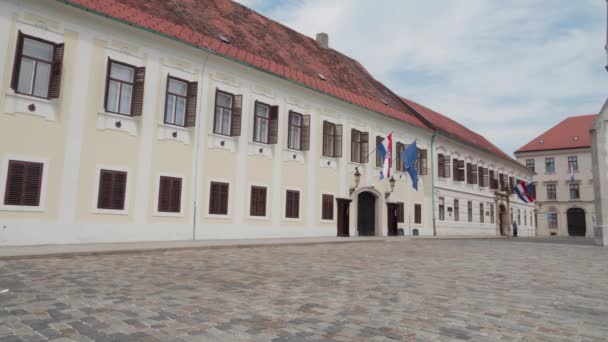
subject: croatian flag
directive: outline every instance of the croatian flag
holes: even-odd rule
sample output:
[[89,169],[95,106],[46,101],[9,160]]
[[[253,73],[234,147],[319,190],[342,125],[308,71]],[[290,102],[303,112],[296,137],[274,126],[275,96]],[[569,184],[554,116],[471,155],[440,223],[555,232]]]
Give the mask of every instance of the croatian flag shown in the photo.
[[383,161],[382,171],[380,173],[380,179],[387,179],[391,177],[391,173],[390,169],[391,165],[392,145],[392,132],[387,135],[387,138],[380,143],[379,142],[377,149]]
[[521,200],[525,203],[533,203],[535,199],[531,196],[532,189],[533,185],[532,183],[527,184],[523,181],[520,181],[514,189],[514,191]]

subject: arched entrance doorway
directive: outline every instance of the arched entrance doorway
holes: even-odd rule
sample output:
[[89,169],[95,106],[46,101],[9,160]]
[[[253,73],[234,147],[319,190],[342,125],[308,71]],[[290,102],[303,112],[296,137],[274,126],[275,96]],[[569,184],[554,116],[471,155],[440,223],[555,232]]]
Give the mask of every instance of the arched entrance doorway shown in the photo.
[[499,218],[498,216],[499,230],[500,236],[507,236],[509,233],[509,222],[506,208],[504,205],[500,205],[499,208]]
[[567,210],[567,216],[568,232],[569,236],[585,236],[586,232],[585,211],[580,208],[572,208]]
[[364,191],[359,194],[357,198],[357,228],[359,236],[374,236],[376,228],[376,196],[370,192]]

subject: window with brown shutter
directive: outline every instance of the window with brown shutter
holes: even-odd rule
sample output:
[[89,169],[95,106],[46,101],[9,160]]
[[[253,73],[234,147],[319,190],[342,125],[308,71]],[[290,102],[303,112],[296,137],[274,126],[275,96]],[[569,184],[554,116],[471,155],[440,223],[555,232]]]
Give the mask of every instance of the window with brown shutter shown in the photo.
[[421,175],[427,175],[428,173],[428,167],[427,150],[425,149],[418,149],[417,152],[417,160],[418,174]]
[[124,210],[127,181],[127,172],[101,169],[100,173],[97,208],[99,209],[120,210]]
[[266,144],[276,144],[278,136],[278,106],[271,106],[256,100],[254,108],[254,118],[253,141]]
[[472,164],[470,163],[466,163],[466,178],[467,184],[472,184]]
[[414,223],[417,224],[421,224],[422,222],[422,205],[420,204],[415,204],[414,217]]
[[43,168],[43,163],[28,162],[22,161],[10,160],[8,166],[4,202],[5,205],[27,206],[39,206],[40,202]]
[[17,39],[11,84],[11,88],[17,93],[43,98],[58,98],[60,93],[62,66],[64,50],[64,44],[58,44],[28,35],[24,35],[19,31]]
[[289,111],[288,128],[288,148],[296,150],[305,151],[309,150],[310,140],[310,115],[303,115],[293,111]]
[[378,147],[382,142],[384,139],[384,138],[380,136],[376,136],[376,159],[376,167],[382,167],[383,165],[383,161],[382,157],[380,153],[378,153]]
[[215,99],[214,124],[214,128],[213,132],[216,134],[230,136],[232,132],[231,127],[232,116],[234,105],[235,99],[235,95],[217,89]]
[[458,181],[459,180],[458,169],[459,160],[455,158],[453,160],[453,179],[454,181]]
[[445,170],[444,155],[442,154],[438,154],[437,158],[438,162],[438,177],[444,178],[445,176]]
[[451,164],[450,160],[450,156],[445,155],[443,159],[444,164],[444,168],[443,175],[444,173],[444,178],[450,178],[451,174],[451,169],[450,164]]
[[351,161],[359,163],[368,163],[369,153],[369,132],[362,132],[355,129],[351,129]]
[[322,197],[322,219],[325,220],[333,220],[334,218],[334,196],[329,194],[323,194]]
[[483,168],[484,167],[480,166],[478,168],[478,183],[480,187],[484,187],[486,186],[484,182],[483,173]]
[[189,82],[169,75],[167,78],[166,94],[165,99],[165,108],[164,123],[179,126],[186,126],[186,117],[188,112],[189,100]]
[[402,202],[398,202],[397,205],[397,222],[399,223],[403,223],[405,222],[404,213],[404,203]]
[[210,185],[209,210],[209,214],[222,215],[228,215],[228,206],[229,184],[227,183],[215,182],[211,182]]
[[454,159],[453,162],[453,166],[454,180],[459,181],[465,181],[465,161],[463,160]]
[[299,209],[300,195],[299,191],[290,190],[286,190],[286,208],[285,217],[288,218],[299,218]]
[[140,116],[142,113],[144,84],[145,80],[145,67],[137,67],[124,63],[108,59],[108,64],[106,80],[105,109],[108,112],[118,114],[134,116]]
[[515,182],[514,177],[509,177],[509,189],[506,190],[511,191],[513,190],[515,186]]
[[252,186],[250,196],[250,216],[262,217],[266,217],[266,208],[267,192],[267,188],[258,186]]
[[197,99],[198,93],[198,82],[188,82],[188,88],[187,92],[188,96],[187,101],[186,123],[186,127],[194,127],[196,124]]
[[161,176],[159,182],[158,212],[164,212],[179,213],[181,210],[181,201],[182,183],[182,179],[174,177]]
[[396,161],[396,170],[401,172],[405,171],[405,166],[404,168],[402,154],[405,150],[405,146],[402,142],[397,142],[396,145],[396,157],[395,155]]
[[327,121],[323,121],[323,141],[322,152],[323,156],[329,157],[338,158],[342,156],[342,125],[338,125]]

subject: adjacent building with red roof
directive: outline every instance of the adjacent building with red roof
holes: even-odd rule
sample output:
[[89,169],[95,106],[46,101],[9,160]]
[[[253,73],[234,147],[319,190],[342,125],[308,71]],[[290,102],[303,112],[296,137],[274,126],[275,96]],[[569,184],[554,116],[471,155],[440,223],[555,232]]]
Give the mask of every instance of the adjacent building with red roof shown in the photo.
[[590,130],[598,115],[593,114],[568,117],[515,151],[516,159],[535,173],[534,180],[536,187],[536,194],[538,213],[538,234],[542,236],[556,235],[561,236],[581,236],[592,237],[595,217],[591,148],[591,139]]

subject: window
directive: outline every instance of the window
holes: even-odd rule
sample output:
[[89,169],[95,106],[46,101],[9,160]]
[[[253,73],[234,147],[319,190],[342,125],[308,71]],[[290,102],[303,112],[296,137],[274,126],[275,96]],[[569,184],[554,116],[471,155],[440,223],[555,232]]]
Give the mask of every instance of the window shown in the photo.
[[211,182],[210,186],[209,209],[209,214],[220,215],[228,215],[228,206],[229,184],[227,183],[215,182]]
[[399,223],[403,223],[405,222],[404,215],[404,203],[402,202],[398,202],[397,205],[397,222]]
[[548,227],[552,229],[556,229],[558,228],[558,224],[557,213],[553,212],[551,212],[547,214]]
[[545,160],[546,172],[549,173],[554,173],[555,171],[555,165],[554,158],[546,158]]
[[495,216],[494,205],[492,204],[489,205],[490,211],[490,223],[495,223]]
[[453,159],[453,177],[455,181],[465,181],[465,164],[464,160]]
[[397,142],[396,145],[396,170],[401,172],[405,171],[405,166],[404,168],[402,154],[405,150],[406,148],[405,144],[401,143],[402,142]]
[[480,187],[484,187],[485,186],[484,173],[484,169],[481,165],[480,167],[479,165],[477,173],[478,177],[478,183]]
[[414,223],[417,224],[422,224],[422,205],[420,204],[415,204],[414,207]]
[[164,122],[168,124],[191,127],[195,125],[196,117],[196,107],[198,83],[196,82],[188,82],[174,77],[168,76],[167,81],[165,115]]
[[569,156],[568,159],[568,171],[570,172],[571,167],[575,172],[578,171],[578,161],[577,156]]
[[323,126],[323,156],[337,158],[342,157],[342,135],[343,129],[342,125],[338,125],[331,123],[327,121],[324,121]]
[[30,36],[25,35],[19,32],[17,40],[11,85],[11,88],[18,93],[43,98],[59,98],[64,44],[57,44]]
[[517,218],[518,218],[516,222],[519,224],[521,224],[521,211],[519,208],[517,211]]
[[489,173],[490,184],[490,188],[493,190],[497,190],[498,188],[499,183],[498,178],[498,174],[496,171],[490,170]]
[[333,220],[334,218],[334,196],[329,194],[323,194],[322,197],[322,219],[325,220]]
[[534,172],[535,170],[535,160],[533,159],[527,159],[526,162],[526,167],[530,170]]
[[359,163],[367,163],[369,155],[369,132],[362,132],[352,128],[351,133],[351,161]]
[[378,147],[384,140],[384,138],[380,136],[376,136],[376,153],[375,151],[376,157],[376,167],[383,167],[383,162],[382,156],[378,151]]
[[441,197],[439,199],[439,220],[443,221],[444,219],[445,221],[445,208],[444,199],[445,198]]
[[454,199],[454,219],[455,221],[459,221],[459,215],[460,211],[459,206],[459,201],[458,199]]
[[507,190],[512,191],[513,191],[513,190],[515,186],[515,181],[514,177],[509,177],[508,182],[509,180],[509,189]]
[[442,178],[449,178],[450,176],[450,158],[449,156],[445,156],[442,154],[438,154],[438,176]]
[[100,173],[97,209],[124,210],[127,180],[127,172],[108,170],[102,169]]
[[467,183],[468,184],[477,184],[477,165],[471,163],[467,163],[466,165]]
[[484,205],[485,204],[481,203],[479,205],[480,222],[480,223],[484,223],[485,218]]
[[254,120],[253,141],[266,144],[276,144],[278,135],[278,106],[272,106],[256,101],[254,111]]
[[428,173],[428,167],[427,150],[425,149],[418,149],[417,152],[417,160],[418,174],[421,175],[427,175]]
[[145,76],[145,67],[136,67],[123,63],[109,59],[108,62],[108,68],[106,82],[105,109],[107,112],[126,115],[137,116],[142,115],[143,97],[143,92]]
[[579,183],[570,183],[570,199],[572,200],[579,199],[580,197]]
[[547,200],[557,200],[556,188],[556,184],[547,184]]
[[250,195],[250,216],[261,217],[265,217],[266,213],[267,187],[253,186],[252,185]]
[[181,178],[161,176],[160,178],[159,185],[158,212],[164,212],[179,213],[181,210],[181,202],[182,180]]
[[504,192],[507,186],[506,185],[505,175],[501,173],[499,173],[499,189]]
[[309,149],[310,115],[304,115],[291,111],[289,113],[288,136],[288,148],[296,150],[304,151]]
[[300,195],[299,191],[290,190],[286,190],[286,208],[285,217],[288,218],[299,218],[299,209]]
[[27,206],[35,207],[40,205],[40,198],[42,181],[43,167],[42,163],[9,160],[4,201],[4,205]]
[[527,215],[524,211],[524,226],[527,226]]
[[467,205],[468,217],[468,222],[473,222],[473,208],[472,201],[468,201]]
[[531,184],[530,196],[534,199],[536,199],[536,184],[534,183]]
[[242,95],[235,95],[219,90],[216,90],[214,122],[214,133],[229,136],[240,136],[241,132],[242,102]]

